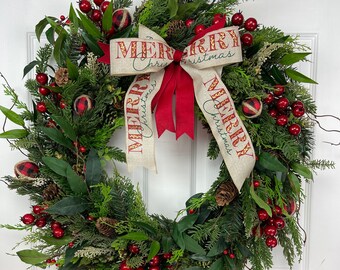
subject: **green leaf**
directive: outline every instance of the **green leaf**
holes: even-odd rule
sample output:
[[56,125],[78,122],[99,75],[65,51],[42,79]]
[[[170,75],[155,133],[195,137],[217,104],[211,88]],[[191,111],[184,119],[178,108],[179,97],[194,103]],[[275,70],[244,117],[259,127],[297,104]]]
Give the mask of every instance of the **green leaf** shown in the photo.
[[297,173],[307,179],[313,180],[313,174],[311,170],[307,167],[299,163],[293,163],[291,166],[292,169]]
[[254,255],[253,254],[250,250],[249,250],[247,246],[244,245],[239,242],[236,242],[236,246],[240,252],[242,254],[244,258],[248,258]]
[[105,11],[103,15],[102,22],[102,26],[104,30],[105,31],[109,31],[111,29],[112,25],[112,19],[113,7],[112,0],[109,5]]
[[40,61],[35,60],[29,63],[29,64],[25,66],[23,74],[23,79],[27,74],[27,73],[31,71],[39,62]]
[[53,27],[50,27],[46,32],[45,34],[47,39],[51,45],[54,45],[55,41],[54,35],[55,33],[55,31]]
[[206,269],[198,266],[194,266],[192,267],[186,268],[183,270],[203,270]]
[[272,211],[269,205],[264,201],[255,193],[254,189],[254,185],[251,185],[250,189],[250,193],[252,197],[258,206],[263,209],[267,212],[269,216],[272,216]]
[[75,32],[79,32],[77,31],[79,26],[78,18],[74,9],[72,3],[71,3],[69,11],[69,20],[72,22],[75,29]]
[[187,15],[193,13],[203,4],[207,2],[204,0],[197,0],[189,3],[186,3],[179,5],[178,10],[176,15],[176,19],[183,19],[187,18]]
[[168,0],[168,7],[170,15],[170,18],[172,18],[176,16],[177,15],[178,7],[179,9],[178,0]]
[[[79,11],[77,11],[82,25],[85,31],[91,36],[96,39],[100,39],[101,37],[101,33],[99,29],[97,27],[88,17],[81,12]],[[111,18],[112,20],[112,17]]]
[[284,75],[282,71],[280,70],[275,66],[274,65],[270,71],[270,75],[272,75],[278,84],[286,85],[287,83]]
[[192,227],[196,221],[198,217],[198,214],[190,214],[192,215],[188,215],[182,218],[177,224],[179,232],[183,232]]
[[219,270],[224,269],[224,262],[222,257],[220,258],[213,263],[210,267],[209,270]]
[[79,194],[83,195],[87,194],[87,186],[83,179],[73,170],[71,166],[67,166],[66,171],[66,175],[69,185],[71,189],[75,194]]
[[71,61],[68,57],[66,60],[66,62],[68,71],[68,75],[71,80],[76,80],[78,78],[79,74],[78,68],[77,65],[76,65],[72,62]]
[[149,262],[153,257],[157,255],[160,249],[160,243],[157,241],[153,241],[150,246],[150,250],[147,258],[147,262]]
[[22,251],[18,251],[17,254],[19,256],[20,260],[27,264],[36,265],[40,263],[45,262],[49,257],[50,259],[50,255],[45,254],[41,253],[36,250],[20,250]]
[[171,237],[167,236],[162,236],[162,240],[161,243],[162,249],[165,253],[170,251],[172,246],[174,243]]
[[103,55],[103,51],[102,50],[95,40],[90,36],[85,33],[87,32],[81,32],[82,36],[92,52],[96,55],[98,56],[102,56]]
[[224,239],[223,237],[222,237],[218,239],[218,240],[212,247],[206,256],[213,257],[220,254],[227,248],[227,244]]
[[88,201],[83,198],[77,197],[65,197],[50,207],[45,211],[51,214],[64,215],[75,215],[83,212],[87,210],[88,210],[91,205]]
[[262,152],[259,157],[259,158],[258,162],[261,167],[270,171],[277,172],[284,172],[284,173],[288,172],[287,168],[274,156],[266,152]]
[[288,77],[295,81],[305,83],[318,84],[317,82],[308,77],[297,71],[293,69],[286,69],[285,72]]
[[300,182],[297,176],[293,173],[289,173],[288,176],[289,181],[293,191],[296,195],[299,195],[300,194],[301,186]]
[[290,53],[283,56],[280,61],[280,64],[290,66],[288,65],[293,65],[293,64],[298,62],[302,60],[306,57],[312,53]]
[[63,134],[73,141],[76,141],[77,139],[77,137],[75,131],[70,123],[64,117],[55,115],[51,115],[51,118],[59,125],[63,132]]
[[36,26],[35,29],[35,33],[38,40],[40,43],[40,39],[41,35],[45,28],[48,24],[49,23],[47,19],[48,18],[46,18],[42,19]]
[[57,239],[51,236],[43,235],[45,236],[41,236],[41,239],[49,245],[53,245],[57,247],[61,247],[66,245],[71,242],[73,238],[70,236],[64,236],[63,238],[59,239]]
[[144,222],[135,221],[131,221],[131,223],[135,225],[139,228],[143,230],[148,233],[148,234],[153,236],[157,234],[157,233],[156,229],[151,226],[148,224]]
[[5,131],[7,132],[0,133],[0,138],[9,139],[18,139],[26,137],[28,134],[27,130],[23,129],[12,129],[14,130]]
[[172,236],[174,240],[180,248],[184,250],[185,248],[185,244],[183,236],[183,233],[179,232],[178,228],[178,224],[176,223],[174,226],[172,234]]
[[102,169],[99,157],[96,150],[95,149],[91,149],[87,158],[86,163],[86,171],[85,176],[87,184],[90,186],[98,184],[100,182],[102,174]]
[[133,232],[129,233],[118,238],[122,239],[136,241],[145,241],[149,239],[149,237],[145,234],[141,232]]
[[65,177],[67,176],[67,168],[71,166],[65,161],[52,157],[42,157],[42,160],[46,166],[59,175]]
[[57,129],[56,128],[40,127],[40,130],[47,136],[52,140],[63,146],[64,146],[70,149],[74,149],[74,147],[71,141],[67,138]]
[[206,252],[202,246],[200,246],[198,242],[193,239],[193,238],[188,235],[184,233],[183,236],[184,241],[185,245],[185,249],[191,252],[201,255],[206,255]]
[[130,35],[131,31],[133,27],[133,25],[131,25],[125,28],[125,29],[121,31],[114,35],[116,36],[113,37],[118,38],[128,38]]
[[11,121],[14,123],[23,127],[25,126],[24,119],[19,115],[13,111],[9,109],[2,106],[0,106],[0,109],[5,116]]
[[64,44],[66,40],[67,35],[63,34],[60,34],[55,42],[54,47],[53,55],[55,59],[58,64],[58,65],[62,66],[62,49]]

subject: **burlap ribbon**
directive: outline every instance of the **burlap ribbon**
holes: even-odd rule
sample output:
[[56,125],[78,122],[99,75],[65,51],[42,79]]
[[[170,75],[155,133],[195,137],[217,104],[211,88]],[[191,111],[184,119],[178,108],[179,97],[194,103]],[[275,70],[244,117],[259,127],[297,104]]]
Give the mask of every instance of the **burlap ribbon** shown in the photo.
[[[137,75],[126,94],[125,103],[126,138],[127,147],[126,151],[128,168],[142,166],[152,170],[156,170],[154,143],[154,131],[152,115],[152,109],[156,106],[156,120],[159,136],[167,129],[176,133],[177,138],[186,132],[193,139],[193,117],[194,95],[211,128],[229,172],[236,186],[240,190],[245,179],[250,175],[255,163],[255,154],[251,140],[241,120],[238,115],[232,99],[226,87],[221,80],[221,72],[224,65],[230,64],[242,61],[242,52],[239,34],[237,27],[220,28],[219,26],[214,26],[198,36],[181,52],[172,48],[158,35],[141,24],[139,30],[139,38],[130,38],[112,39],[110,43],[110,56],[111,74],[115,76]],[[176,123],[174,123],[172,113],[172,96],[176,91]],[[105,56],[101,60],[105,62]]]

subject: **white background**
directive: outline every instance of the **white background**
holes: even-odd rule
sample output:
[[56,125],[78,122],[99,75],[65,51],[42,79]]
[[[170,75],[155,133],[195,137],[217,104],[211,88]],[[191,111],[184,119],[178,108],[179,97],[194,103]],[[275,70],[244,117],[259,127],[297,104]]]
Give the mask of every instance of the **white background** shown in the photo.
[[[340,58],[338,50],[340,42],[339,19],[340,2],[336,0],[321,1],[317,0],[257,0],[245,2],[238,7],[246,17],[254,17],[265,26],[274,25],[287,33],[300,34],[302,41],[313,48],[312,62],[300,67],[306,74],[319,82],[318,86],[311,89],[317,102],[319,114],[331,114],[340,116],[339,95]],[[164,134],[156,145],[158,169],[158,175],[142,170],[134,172],[133,179],[139,182],[150,213],[161,213],[173,218],[177,210],[182,208],[186,199],[193,193],[206,190],[213,181],[219,165],[205,159],[208,136],[198,127],[195,142],[183,137],[177,143],[172,134]],[[340,250],[340,232],[338,226],[340,219],[339,211],[340,203],[338,176],[340,172],[338,166],[337,169],[317,173],[314,184],[306,187],[308,198],[302,221],[308,233],[305,256],[301,264],[297,264],[293,269],[316,270],[338,270],[338,254]],[[36,44],[29,33],[34,32],[34,26],[45,15],[59,16],[68,12],[69,0],[44,0],[8,1],[0,0],[1,7],[0,26],[0,70],[19,94],[22,100],[28,101],[28,96],[23,86],[22,73],[23,67],[31,60]],[[21,215],[30,211],[30,204],[27,199],[17,196],[14,191],[9,191],[4,184],[0,182],[0,224],[17,224]],[[0,270],[12,269],[23,270],[28,266],[20,262],[18,258],[6,255],[6,253],[14,253],[11,248],[24,237],[22,233],[0,229]],[[327,141],[340,142],[339,133],[326,133],[316,128],[316,148],[314,152],[314,159],[330,159],[340,164],[340,146],[334,147],[322,142]],[[0,140],[0,176],[13,174],[14,164],[24,158],[16,151],[11,151],[6,141]],[[275,269],[288,269],[278,249],[275,253]],[[322,120],[323,126],[340,129],[340,121]],[[9,99],[0,92],[0,105],[7,107],[11,106]],[[113,143],[122,143],[122,133],[113,139]],[[0,126],[5,119],[0,115]]]

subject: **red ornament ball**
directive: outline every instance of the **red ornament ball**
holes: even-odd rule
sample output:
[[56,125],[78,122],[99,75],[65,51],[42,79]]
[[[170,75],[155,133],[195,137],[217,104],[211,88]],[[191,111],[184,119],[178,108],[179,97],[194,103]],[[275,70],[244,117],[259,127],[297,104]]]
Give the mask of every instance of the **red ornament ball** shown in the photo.
[[103,0],[93,0],[94,3],[98,6],[99,6],[105,1]]
[[29,160],[25,160],[18,162],[14,167],[14,172],[17,177],[24,177],[35,178],[37,177],[39,173],[39,169],[38,165],[33,162]]
[[46,85],[48,81],[48,77],[47,74],[43,73],[37,73],[36,76],[36,81],[41,85]]
[[133,244],[128,247],[129,251],[133,254],[138,254],[140,250],[138,246],[134,244]]
[[276,124],[280,126],[283,126],[287,125],[288,121],[288,117],[285,115],[279,115],[276,119]]
[[273,209],[274,214],[278,215],[282,215],[282,208],[280,206],[276,205],[275,205]]
[[93,105],[92,100],[88,95],[82,95],[78,97],[77,97],[74,102],[74,110],[77,115],[82,115],[87,111],[91,109],[92,109]]
[[118,31],[124,30],[126,28],[131,25],[132,19],[132,18],[128,10],[126,9],[118,9],[116,10],[115,10],[112,16],[112,21],[114,28]]
[[195,34],[198,35],[199,34],[206,29],[204,25],[203,24],[200,24],[196,25],[196,26],[194,30]]
[[38,90],[41,95],[46,96],[50,94],[50,90],[48,88],[41,86]]
[[237,12],[239,13],[235,13],[232,17],[231,20],[233,25],[237,26],[241,26],[243,24],[244,18],[243,14],[241,12]]
[[120,264],[119,269],[120,270],[134,270],[128,266],[126,261],[124,261]]
[[288,108],[289,104],[289,100],[285,97],[281,97],[277,100],[276,107],[280,110],[284,110]]
[[166,253],[163,254],[163,259],[167,260],[171,259],[172,255],[172,253],[170,252]]
[[61,223],[60,223],[56,221],[52,221],[50,225],[50,227],[54,232],[55,229],[62,228],[62,227]]
[[244,22],[244,26],[247,31],[254,31],[257,27],[258,26],[257,21],[255,18],[249,18]]
[[271,117],[276,118],[278,115],[278,111],[277,110],[273,108],[274,109],[270,109],[268,112],[268,113]]
[[102,2],[102,4],[100,6],[101,11],[104,13],[108,7],[110,3],[110,1],[106,1]]
[[102,17],[102,14],[100,10],[96,9],[94,9],[93,11],[92,9],[91,17],[92,21],[97,22],[101,21]]
[[305,110],[303,106],[301,107],[292,107],[292,114],[295,115],[293,116],[298,118],[301,117],[305,114]]
[[277,85],[274,86],[274,95],[277,96],[281,96],[285,91],[285,87],[282,85],[277,84]]
[[285,222],[283,218],[281,217],[277,217],[275,218],[274,219],[274,226],[279,230],[284,228],[285,226]]
[[35,217],[31,214],[25,214],[25,215],[21,217],[21,221],[26,225],[29,225],[34,223],[35,219]]
[[188,28],[193,24],[194,20],[195,19],[187,19],[185,22],[186,27],[188,27]]
[[43,102],[37,102],[36,107],[37,111],[41,113],[45,113],[47,110],[46,104]]
[[266,98],[263,99],[264,103],[269,105],[269,104],[273,103],[274,99],[274,95],[272,93],[268,93],[266,97]]
[[59,239],[63,237],[65,233],[65,231],[61,228],[55,228],[52,232],[54,238]]
[[293,123],[295,124],[290,125],[288,128],[289,133],[294,136],[298,136],[301,132],[301,126],[299,124]]
[[261,182],[258,180],[254,180],[253,183],[254,188],[257,188],[261,186]]
[[293,215],[296,212],[297,208],[297,204],[295,200],[291,200],[287,203],[289,204],[284,205],[284,209],[286,210],[289,215]]
[[253,118],[257,117],[261,114],[262,110],[262,102],[258,99],[254,97],[255,98],[249,98],[242,102],[242,110],[244,115],[248,118]]
[[261,209],[257,211],[257,213],[259,220],[264,221],[268,219],[269,217],[269,216],[266,210],[262,209]]
[[266,245],[271,248],[275,248],[277,245],[277,240],[274,236],[270,236],[268,237],[267,237],[266,241]]
[[277,228],[273,225],[268,225],[264,227],[264,232],[266,236],[275,236],[277,232]]
[[244,33],[241,37],[241,41],[244,45],[249,46],[251,46],[253,42],[253,38],[252,34],[248,33]]
[[44,227],[47,223],[46,217],[41,217],[37,219],[35,223],[36,226],[40,228]]
[[91,3],[87,0],[81,0],[79,3],[79,9],[84,13],[88,13],[92,10]]
[[157,255],[153,257],[149,263],[150,266],[158,266],[160,263],[160,257]]
[[32,206],[33,213],[37,215],[40,215],[41,213],[44,209],[39,205],[36,205]]

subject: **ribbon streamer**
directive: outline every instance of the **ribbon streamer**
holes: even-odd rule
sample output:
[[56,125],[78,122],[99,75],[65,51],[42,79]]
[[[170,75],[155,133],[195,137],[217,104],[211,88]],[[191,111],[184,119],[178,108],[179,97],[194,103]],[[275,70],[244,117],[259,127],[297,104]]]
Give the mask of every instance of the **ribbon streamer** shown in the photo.
[[[152,111],[155,107],[155,116],[159,136],[166,130],[176,133],[177,138],[185,133],[193,139],[193,120],[194,95],[200,108],[204,114],[220,149],[221,153],[235,186],[240,190],[245,180],[250,174],[255,164],[255,152],[250,138],[237,112],[230,94],[221,79],[221,72],[224,65],[235,63],[242,61],[242,52],[238,28],[234,27],[221,28],[219,25],[215,25],[194,38],[182,53],[172,48],[159,36],[145,26],[139,25],[139,38],[132,38],[112,39],[110,43],[110,60],[111,74],[115,76],[137,75],[126,94],[125,103],[126,136],[127,148],[127,161],[129,170],[137,166],[142,166],[152,170],[156,170],[154,147],[154,133]],[[172,116],[172,96],[176,91],[176,124]],[[108,62],[108,56],[104,56],[101,61]],[[106,47],[103,51],[108,51]]]

